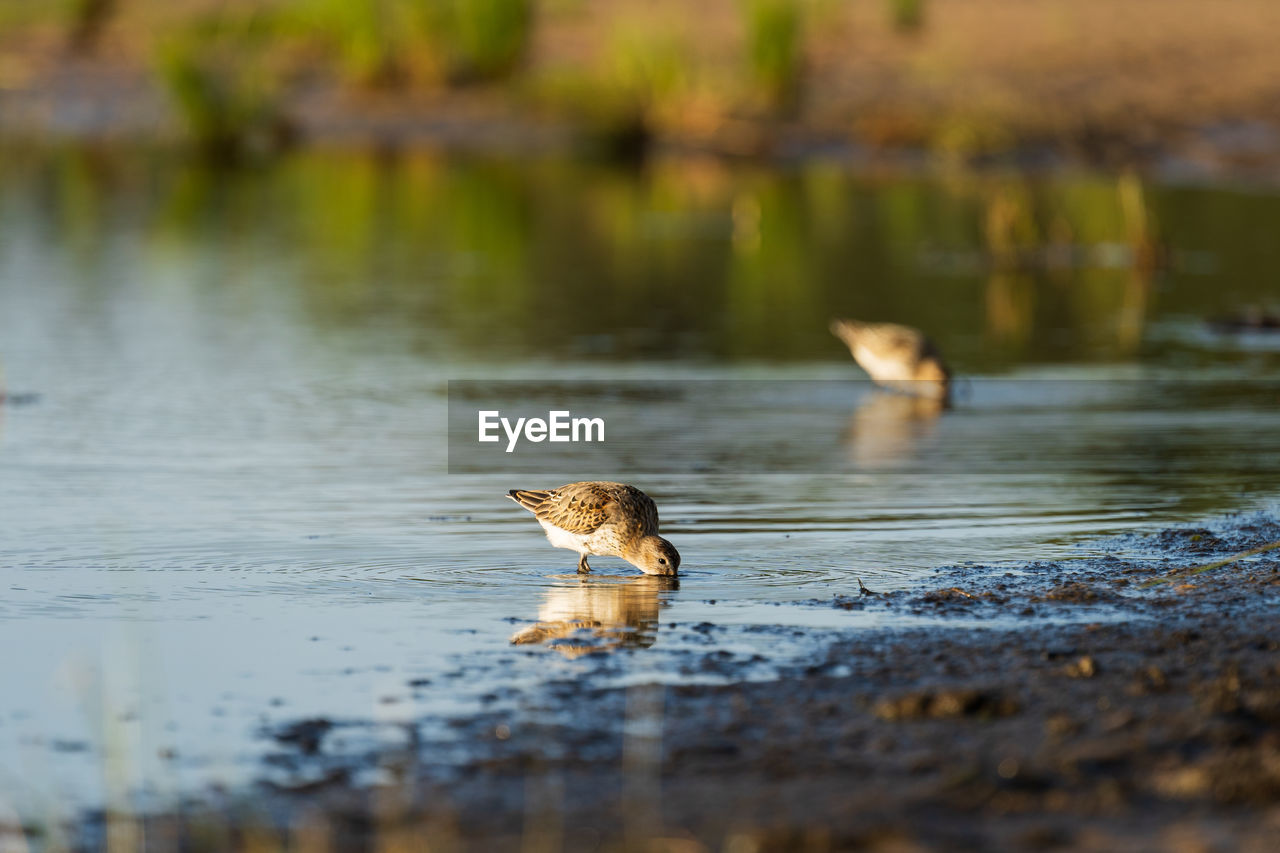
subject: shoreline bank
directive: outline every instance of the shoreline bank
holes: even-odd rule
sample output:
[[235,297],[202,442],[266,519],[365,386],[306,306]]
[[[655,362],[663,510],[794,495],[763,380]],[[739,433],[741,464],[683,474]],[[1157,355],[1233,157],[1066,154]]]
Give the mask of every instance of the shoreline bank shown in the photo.
[[[1273,630],[1280,612],[1280,555],[1272,550],[1218,569],[1146,587],[1166,574],[1280,540],[1280,521],[1257,513],[1206,527],[1183,527],[1089,544],[1097,557],[995,569],[971,566],[943,569],[916,590],[795,605],[936,614],[936,627],[852,630],[774,681],[595,688],[588,674],[512,696],[511,708],[450,719],[450,745],[407,738],[400,746],[335,751],[332,721],[307,720],[273,731],[279,751],[268,762],[295,781],[266,783],[218,808],[205,804],[141,819],[99,815],[77,828],[84,848],[95,847],[112,832],[140,833],[157,850],[218,837],[220,846],[247,850],[263,840],[344,849],[546,849],[779,850],[1012,848],[1265,850],[1280,826],[1280,645]],[[704,663],[725,669],[731,656],[711,642]],[[715,638],[722,627],[679,626]]]

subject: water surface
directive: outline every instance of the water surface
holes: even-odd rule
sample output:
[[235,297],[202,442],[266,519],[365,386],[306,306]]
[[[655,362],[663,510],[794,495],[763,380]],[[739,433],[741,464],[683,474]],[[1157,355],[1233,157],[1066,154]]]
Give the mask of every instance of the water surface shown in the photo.
[[[1115,178],[857,178],[820,165],[779,174],[673,162],[636,174],[558,164],[306,156],[267,170],[221,175],[154,158],[73,152],[55,156],[15,153],[0,164],[0,376],[11,397],[0,411],[0,644],[8,651],[0,706],[0,797],[34,820],[72,804],[137,801],[258,774],[262,726],[304,717],[405,721],[484,706],[504,689],[595,672],[620,682],[714,677],[685,668],[674,624],[795,624],[794,640],[742,630],[726,642],[729,653],[777,662],[803,654],[811,632],[856,625],[863,614],[779,603],[924,582],[934,566],[1064,557],[1092,536],[1254,506],[1275,496],[1280,462],[1274,341],[1208,332],[1204,318],[1275,303],[1277,196],[1201,187],[1139,187],[1150,229],[1138,234],[1121,201],[1134,188]],[[680,445],[691,466],[600,473],[635,481],[656,497],[687,570],[678,588],[649,582],[620,561],[597,558],[598,579],[573,576],[574,554],[550,549],[531,519],[502,496],[508,488],[558,485],[549,473],[447,473],[445,383],[466,377],[560,384],[579,379],[743,383],[741,452],[726,462],[724,435],[695,433]],[[940,416],[868,388],[825,325],[832,314],[905,321],[928,329],[968,381],[957,409]],[[811,380],[847,384],[848,398],[799,401],[778,391]],[[660,436],[667,422],[657,408],[639,425]],[[1158,263],[1143,262],[1146,243],[1159,244]]]

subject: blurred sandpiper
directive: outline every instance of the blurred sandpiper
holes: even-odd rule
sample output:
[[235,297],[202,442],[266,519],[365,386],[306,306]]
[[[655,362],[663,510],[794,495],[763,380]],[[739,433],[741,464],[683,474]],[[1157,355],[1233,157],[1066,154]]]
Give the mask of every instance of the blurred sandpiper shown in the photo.
[[650,497],[633,486],[612,482],[589,481],[572,483],[550,490],[510,490],[507,496],[535,515],[553,546],[573,550],[579,554],[578,571],[584,573],[591,571],[586,558],[592,555],[617,556],[631,563],[647,574],[674,576],[678,571],[681,557],[672,544],[658,535],[659,521],[656,506]]
[[948,403],[950,391],[950,373],[934,343],[920,331],[908,326],[890,323],[869,323],[846,319],[834,319],[830,325],[831,332],[845,342],[855,360],[869,375],[874,382],[884,387]]

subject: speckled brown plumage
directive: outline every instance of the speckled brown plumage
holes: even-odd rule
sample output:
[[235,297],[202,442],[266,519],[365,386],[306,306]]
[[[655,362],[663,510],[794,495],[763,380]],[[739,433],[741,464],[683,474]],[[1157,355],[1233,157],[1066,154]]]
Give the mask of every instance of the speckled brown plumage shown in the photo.
[[624,483],[588,481],[572,483],[550,490],[511,490],[507,495],[536,516],[553,545],[577,551],[580,555],[579,572],[590,571],[587,559],[589,555],[620,556],[648,574],[675,575],[679,564],[679,555],[670,543],[658,536],[659,523],[656,505],[643,491]]

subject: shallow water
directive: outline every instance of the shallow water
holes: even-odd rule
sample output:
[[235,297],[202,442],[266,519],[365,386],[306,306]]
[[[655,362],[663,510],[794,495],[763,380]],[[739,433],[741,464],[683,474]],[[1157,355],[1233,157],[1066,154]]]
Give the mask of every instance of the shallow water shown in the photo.
[[[1201,319],[1270,301],[1278,197],[1206,188],[1144,188],[1170,256],[1166,270],[1135,267],[1116,180],[951,180],[850,178],[823,166],[780,175],[665,163],[640,176],[559,165],[303,157],[271,170],[221,177],[158,160],[71,152],[59,157],[9,156],[0,167],[0,373],[10,398],[0,409],[0,646],[7,650],[0,706],[0,795],[31,820],[77,804],[142,802],[259,774],[263,725],[307,717],[401,721],[486,706],[506,688],[589,674],[618,682],[716,677],[683,666],[689,635],[663,632],[671,624],[737,625],[725,650],[764,658],[755,673],[804,654],[814,633],[883,617],[782,603],[919,583],[935,566],[1067,556],[1093,535],[1203,517],[1272,500],[1280,479],[1276,346],[1264,335],[1243,340],[1206,331]],[[634,480],[655,496],[686,569],[677,589],[644,579],[620,561],[596,558],[597,578],[579,580],[571,553],[550,549],[532,519],[502,496],[508,488],[558,485],[546,462],[511,473],[448,473],[445,383],[462,378],[518,380],[554,388],[578,379],[736,386],[739,428],[700,432],[693,416],[675,438],[661,408],[637,410],[634,427],[690,466],[635,464],[597,475]],[[832,313],[895,319],[928,328],[968,380],[956,409],[940,416],[868,388],[825,326]],[[1002,268],[990,213],[1013,205],[1019,233],[1092,247],[1066,267]],[[747,630],[757,624],[795,624],[792,638]],[[839,394],[800,400],[808,379]]]

